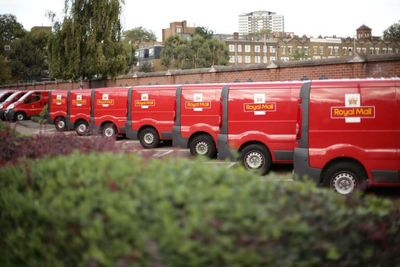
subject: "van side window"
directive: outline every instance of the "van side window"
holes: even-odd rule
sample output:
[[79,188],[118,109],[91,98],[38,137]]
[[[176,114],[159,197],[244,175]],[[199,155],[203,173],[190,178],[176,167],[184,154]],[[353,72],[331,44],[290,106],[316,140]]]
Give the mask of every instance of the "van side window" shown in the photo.
[[27,104],[32,103],[40,100],[40,93],[38,92],[36,92],[32,94],[25,100],[26,105]]

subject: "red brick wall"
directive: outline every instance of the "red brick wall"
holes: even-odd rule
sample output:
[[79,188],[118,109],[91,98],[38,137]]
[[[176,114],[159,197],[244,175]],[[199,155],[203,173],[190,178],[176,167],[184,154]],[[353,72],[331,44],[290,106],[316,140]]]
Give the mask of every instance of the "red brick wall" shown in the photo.
[[[78,88],[82,85],[83,88],[110,86],[125,86],[165,84],[206,83],[222,83],[240,81],[240,82],[253,81],[285,81],[306,79],[316,79],[369,78],[396,77],[400,77],[400,55],[389,55],[387,56],[370,56],[366,58],[334,59],[315,62],[299,62],[281,63],[278,65],[244,65],[223,67],[219,66],[207,69],[181,70],[143,74],[141,73],[132,76],[122,76],[118,77],[114,80],[98,81],[67,82],[54,82],[23,85],[19,84],[18,87],[28,89],[51,89],[55,88],[72,89]],[[1,87],[17,87],[17,85]]]

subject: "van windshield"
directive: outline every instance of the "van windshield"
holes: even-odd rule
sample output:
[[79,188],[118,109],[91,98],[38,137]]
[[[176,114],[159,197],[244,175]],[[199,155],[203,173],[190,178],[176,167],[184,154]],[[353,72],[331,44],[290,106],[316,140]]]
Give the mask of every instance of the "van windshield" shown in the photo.
[[32,95],[33,92],[31,91],[32,92],[28,92],[21,97],[20,100],[22,102],[26,99],[31,95]]
[[21,96],[22,96],[26,93],[24,92],[16,92],[12,94],[3,102],[7,102],[14,101],[14,102],[21,98]]
[[2,102],[6,100],[12,93],[13,95],[13,92],[1,92],[0,95],[0,102]]

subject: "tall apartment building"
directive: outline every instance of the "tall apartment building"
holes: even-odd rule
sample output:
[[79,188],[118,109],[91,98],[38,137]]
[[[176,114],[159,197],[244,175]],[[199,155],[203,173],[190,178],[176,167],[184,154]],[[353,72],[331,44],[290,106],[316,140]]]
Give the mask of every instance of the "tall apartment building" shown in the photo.
[[266,11],[253,11],[255,12],[246,13],[239,15],[239,35],[246,35],[250,33],[254,33],[259,32],[262,30],[269,30],[273,32],[284,32],[284,15],[278,15],[274,12]]

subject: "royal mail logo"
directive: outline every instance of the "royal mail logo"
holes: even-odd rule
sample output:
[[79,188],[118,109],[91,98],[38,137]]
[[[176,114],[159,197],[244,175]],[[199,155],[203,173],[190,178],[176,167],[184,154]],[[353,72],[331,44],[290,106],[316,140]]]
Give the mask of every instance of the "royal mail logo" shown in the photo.
[[104,99],[98,99],[97,102],[98,105],[104,105],[102,106],[107,105],[107,106],[110,105],[114,105],[114,99],[102,100]]
[[53,104],[57,105],[61,105],[66,103],[66,99],[53,99]]
[[155,106],[155,100],[135,100],[135,106],[141,106],[139,107],[146,106]]
[[367,118],[375,118],[375,107],[373,106],[364,106],[360,107],[331,107],[331,117],[335,119],[346,118],[352,117]]
[[344,119],[346,123],[360,123],[362,119],[366,119],[375,118],[375,106],[361,106],[361,98],[360,94],[355,93],[351,94],[345,94],[345,106],[337,106],[331,107],[331,119]]
[[258,103],[260,104],[254,103],[245,103],[244,106],[244,111],[247,112],[252,112],[261,111],[272,112],[276,111],[276,103],[274,102],[270,102],[266,103]]
[[75,99],[77,100],[72,100],[72,105],[79,106],[85,105],[87,104],[87,100],[85,99]]
[[202,108],[210,109],[211,107],[211,102],[209,101],[196,102],[194,101],[186,101],[185,104],[185,108],[188,109],[195,109]]

